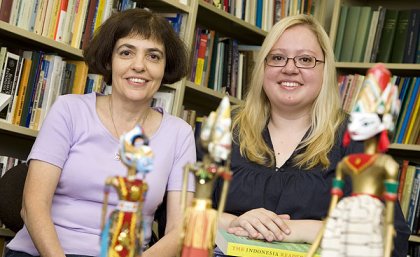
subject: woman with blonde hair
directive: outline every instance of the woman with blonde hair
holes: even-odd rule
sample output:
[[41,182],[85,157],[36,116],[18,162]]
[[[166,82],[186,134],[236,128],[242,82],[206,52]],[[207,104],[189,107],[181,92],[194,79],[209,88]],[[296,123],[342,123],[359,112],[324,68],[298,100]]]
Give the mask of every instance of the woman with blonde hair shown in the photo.
[[[322,220],[327,215],[330,198],[330,192],[337,163],[348,154],[363,151],[363,145],[354,141],[346,148],[341,144],[347,121],[347,114],[341,109],[336,74],[333,51],[328,36],[320,24],[313,17],[306,15],[298,15],[284,18],[273,27],[266,37],[257,57],[245,101],[234,113],[233,122],[232,168],[233,176],[224,212],[218,226],[237,235],[274,241],[303,242],[313,242],[322,224]],[[408,232],[399,206],[396,211],[396,228],[398,232],[395,245],[400,255],[406,252]],[[345,193],[351,193],[351,183],[346,179]],[[218,200],[221,188],[216,186],[214,200]]]

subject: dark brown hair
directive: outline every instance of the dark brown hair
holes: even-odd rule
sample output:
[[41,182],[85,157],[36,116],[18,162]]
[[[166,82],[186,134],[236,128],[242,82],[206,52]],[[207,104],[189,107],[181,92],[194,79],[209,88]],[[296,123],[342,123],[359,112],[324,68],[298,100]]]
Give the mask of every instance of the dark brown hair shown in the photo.
[[90,43],[84,50],[84,58],[89,67],[90,72],[103,75],[106,83],[111,85],[112,79],[112,72],[111,68],[113,50],[116,43],[119,39],[131,35],[138,35],[145,39],[152,39],[164,45],[166,56],[166,62],[165,71],[162,83],[173,83],[179,80],[187,74],[188,70],[186,46],[173,29],[169,22],[163,17],[144,9],[136,8],[114,14],[109,18],[99,27]]

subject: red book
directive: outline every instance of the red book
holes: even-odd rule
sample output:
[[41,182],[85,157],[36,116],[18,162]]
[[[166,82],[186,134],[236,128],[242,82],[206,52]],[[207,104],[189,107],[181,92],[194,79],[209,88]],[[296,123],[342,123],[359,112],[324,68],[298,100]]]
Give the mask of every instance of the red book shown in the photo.
[[403,162],[401,166],[399,178],[399,183],[397,195],[399,201],[401,202],[403,191],[406,175],[407,170],[409,162],[408,160],[403,160]]
[[208,31],[204,29],[200,35],[200,39],[197,57],[196,71],[195,76],[195,84],[200,85],[202,85],[201,84],[203,80],[204,64],[208,38]]
[[64,24],[66,18],[67,12],[68,0],[61,0],[60,8],[57,19],[54,32],[54,40],[58,40],[57,41],[61,38],[63,34]]
[[13,2],[13,0],[4,0],[1,2],[0,13],[0,20],[4,21],[8,23],[10,19],[11,10]]
[[86,18],[86,20],[83,34],[82,39],[82,49],[85,49],[89,43],[91,39],[92,33],[93,35],[93,30],[95,15],[98,0],[91,0],[89,1],[88,12]]

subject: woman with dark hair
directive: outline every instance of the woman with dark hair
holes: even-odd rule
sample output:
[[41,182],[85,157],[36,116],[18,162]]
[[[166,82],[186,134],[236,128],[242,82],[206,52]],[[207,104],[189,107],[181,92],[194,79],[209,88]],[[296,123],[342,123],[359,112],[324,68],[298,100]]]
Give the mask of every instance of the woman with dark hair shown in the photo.
[[[150,146],[155,154],[154,169],[144,178],[149,187],[143,208],[144,242],[142,256],[172,256],[176,254],[179,232],[178,224],[182,224],[182,215],[179,206],[182,184],[182,170],[184,165],[196,161],[194,139],[192,129],[186,122],[165,112],[160,108],[150,108],[150,101],[162,83],[174,83],[186,75],[188,70],[186,48],[165,18],[151,12],[140,9],[134,9],[115,14],[102,24],[84,53],[90,72],[103,75],[106,82],[112,85],[112,94],[107,96],[94,93],[83,95],[68,95],[60,96],[48,114],[39,133],[28,159],[29,169],[24,191],[22,211],[22,215],[25,225],[8,245],[7,256],[99,256],[101,226],[100,222],[103,197],[104,184],[107,177],[126,175],[126,168],[119,158],[119,139],[121,135],[140,124],[150,141]],[[167,219],[165,235],[155,244],[147,250],[151,235],[151,226],[156,209],[162,202],[167,191]],[[109,193],[108,212],[116,208],[118,201],[117,193],[113,191]],[[193,177],[188,187],[188,201],[192,199],[194,187]]]

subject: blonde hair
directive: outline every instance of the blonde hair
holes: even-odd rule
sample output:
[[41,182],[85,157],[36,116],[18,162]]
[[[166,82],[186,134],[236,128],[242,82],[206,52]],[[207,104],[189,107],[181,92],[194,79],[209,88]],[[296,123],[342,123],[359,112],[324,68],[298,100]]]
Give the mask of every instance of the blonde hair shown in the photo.
[[340,108],[340,101],[336,77],[336,73],[334,61],[334,54],[328,36],[322,26],[313,17],[306,15],[297,15],[284,18],[273,26],[264,41],[255,62],[255,65],[245,101],[237,110],[237,114],[234,118],[233,123],[233,131],[240,146],[240,152],[242,156],[246,156],[250,161],[269,167],[275,166],[275,157],[274,152],[266,143],[263,138],[262,133],[267,124],[270,117],[270,103],[263,89],[263,82],[265,63],[265,58],[284,31],[293,26],[304,26],[311,30],[317,38],[324,55],[324,60],[323,83],[319,94],[313,104],[311,115],[311,125],[309,133],[299,146],[299,149],[305,149],[305,151],[296,155],[293,160],[294,164],[300,168],[309,169],[321,163],[324,168],[329,166],[328,154],[334,144],[337,130],[344,119],[344,114]]

